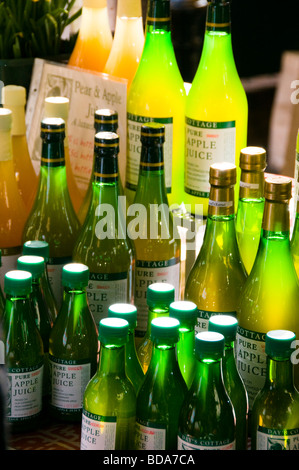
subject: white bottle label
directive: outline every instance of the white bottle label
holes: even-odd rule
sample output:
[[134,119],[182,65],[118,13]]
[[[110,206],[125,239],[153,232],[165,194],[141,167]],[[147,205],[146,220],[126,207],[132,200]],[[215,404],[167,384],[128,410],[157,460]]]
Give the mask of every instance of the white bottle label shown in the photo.
[[82,409],[84,391],[91,377],[91,364],[86,362],[84,363],[76,361],[68,361],[60,360],[50,355],[49,356],[49,360],[51,383],[51,405],[62,410],[71,411],[76,411]]
[[162,428],[154,427],[148,423],[144,425],[137,422],[135,430],[136,431],[135,438],[135,444],[137,450],[165,450],[166,444],[166,429]]
[[264,386],[266,375],[266,364],[265,341],[265,333],[254,332],[238,326],[236,338],[236,343],[235,347],[237,368],[244,382],[248,394],[249,406],[250,410],[252,408],[253,402],[257,394],[262,388]]
[[114,303],[123,302],[125,303],[129,301],[128,296],[128,272],[121,272],[119,273],[90,273],[88,287],[86,288],[89,307],[97,326],[101,319],[108,316],[108,307]]
[[62,269],[65,264],[71,263],[72,259],[71,257],[63,257],[59,258],[55,257],[56,258],[49,258],[47,265],[47,271],[49,280],[52,290],[53,294],[59,309],[62,302],[63,295],[62,276]]
[[9,420],[29,418],[34,416],[40,413],[42,409],[42,398],[43,376],[43,365],[39,365],[35,368],[25,369],[24,368],[18,369],[7,369],[8,392],[7,413]]
[[80,450],[115,450],[116,428],[116,417],[105,417],[90,413],[83,408],[82,416],[81,435]]
[[173,117],[156,118],[140,116],[128,113],[127,117],[128,135],[127,153],[126,174],[126,187],[131,190],[136,191],[138,182],[140,162],[141,150],[140,134],[142,125],[151,122],[156,122],[162,124],[165,129],[165,141],[163,145],[165,176],[165,184],[167,192],[171,192],[172,176],[172,158],[173,136]]
[[235,121],[218,122],[200,121],[186,117],[186,122],[185,126],[186,132],[185,174],[185,192],[194,196],[199,197],[208,198],[210,189],[209,176],[210,166],[215,163],[222,162],[235,163],[235,154],[236,128]]
[[259,426],[257,431],[256,446],[256,450],[299,450],[299,429],[285,430],[270,429],[263,427]]
[[224,441],[213,441],[202,439],[198,440],[182,435],[178,435],[178,450],[235,450],[235,441],[230,442],[226,440]]
[[136,260],[135,281],[135,289],[134,302],[137,308],[137,330],[145,332],[147,328],[148,308],[146,298],[148,286],[155,282],[163,282],[171,284],[175,289],[175,300],[179,300],[180,294],[180,258],[173,258],[169,260],[154,261]]
[[208,330],[209,320],[211,316],[216,315],[222,314],[229,315],[236,317],[236,311],[231,311],[227,312],[221,311],[218,312],[201,310],[202,309],[197,309],[197,321],[195,327],[195,332],[196,334],[200,332],[201,331],[206,331]]

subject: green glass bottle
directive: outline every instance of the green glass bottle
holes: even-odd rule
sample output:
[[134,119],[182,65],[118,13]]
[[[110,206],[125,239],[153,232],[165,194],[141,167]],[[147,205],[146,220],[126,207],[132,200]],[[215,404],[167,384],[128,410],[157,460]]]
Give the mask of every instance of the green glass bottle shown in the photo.
[[[0,318],[1,320],[1,316],[2,317],[5,305],[5,300],[1,285],[0,283]],[[2,253],[0,248],[0,268],[2,265]]]
[[188,301],[179,301],[170,303],[169,312],[169,316],[175,318],[180,322],[179,333],[180,338],[177,344],[177,353],[178,361],[182,375],[186,383],[188,389],[189,389],[193,380],[195,371],[196,360],[194,352],[195,344],[195,326],[197,318],[197,307],[195,303]]
[[241,150],[240,159],[240,166],[241,172],[240,181],[239,198],[236,217],[236,232],[237,240],[242,260],[248,275],[250,272],[256,256],[260,239],[263,213],[264,209],[264,171],[266,167],[266,152],[263,148],[257,147],[248,147]]
[[298,450],[299,426],[299,395],[298,391],[294,385],[293,374],[293,360],[298,360],[294,351],[295,347],[295,335],[293,332],[284,330],[274,330],[267,332],[265,339],[265,351],[267,356],[266,377],[264,386],[254,400],[251,417],[251,450]]
[[147,306],[146,302],[147,288],[152,282],[167,282],[175,287],[175,299],[180,300],[180,238],[169,207],[164,178],[164,160],[163,145],[165,137],[165,129],[161,124],[153,123],[141,126],[141,147],[140,169],[138,183],[133,205],[128,207],[128,231],[130,238],[134,241],[136,256],[134,303],[138,311],[138,317],[136,335],[141,336],[145,334],[147,323]]
[[[239,158],[241,149],[247,146],[248,103],[245,92],[237,71],[232,48],[231,21],[231,0],[208,0],[205,33],[201,58],[187,98],[185,120],[186,138],[184,180],[184,201],[186,205],[191,207],[191,213],[206,216],[208,212],[209,194],[209,168],[211,164],[224,161],[230,163],[235,164],[238,169],[238,182],[239,180]],[[239,195],[235,194],[235,203]]]
[[242,379],[237,369],[234,348],[238,322],[236,318],[228,315],[223,315],[214,315],[210,318],[208,327],[209,331],[214,331],[222,334],[225,339],[224,356],[222,360],[223,379],[226,390],[234,408],[236,417],[236,450],[247,450],[248,430],[248,396]]
[[125,346],[128,340],[129,323],[121,318],[105,318],[99,321],[99,330],[100,352],[98,370],[87,386],[84,394],[80,450],[132,450],[134,445],[134,437],[136,406],[136,393],[132,383],[126,374],[125,363]]
[[291,237],[291,251],[294,263],[298,278],[299,278],[299,170],[298,172],[299,166],[299,133],[298,131],[297,142],[296,160],[295,171],[295,183],[294,206],[294,222],[293,229]]
[[[117,133],[118,127],[118,112],[113,110],[104,108],[96,110],[94,116],[94,123],[95,135],[99,132],[112,132]],[[88,213],[92,198],[93,188],[94,162],[93,163],[93,167],[91,177],[88,185],[87,190],[80,208],[78,214],[79,221],[83,225],[84,222]],[[120,178],[118,178],[118,182],[120,187],[120,194],[123,194],[122,184]]]
[[222,360],[224,353],[224,339],[223,335],[217,332],[207,331],[202,331],[197,334],[195,340],[195,353],[197,360],[197,365],[194,380],[181,408],[179,417],[178,446],[178,450],[235,450],[236,428],[236,420],[233,406],[227,394],[224,384],[222,374]]
[[126,351],[125,359],[126,361],[126,372],[128,377],[131,381],[134,386],[137,395],[140,387],[143,382],[144,378],[144,373],[137,355],[135,341],[135,330],[137,323],[137,310],[135,306],[131,304],[119,303],[111,305],[108,309],[108,317],[122,318],[129,322],[129,327],[128,340],[125,347]]
[[51,313],[52,324],[56,318],[58,313],[56,301],[52,290],[48,274],[47,264],[49,259],[49,245],[46,241],[38,240],[31,240],[23,243],[23,255],[34,256],[39,256],[44,258],[44,271],[42,275],[40,280],[40,284],[41,290],[48,308]]
[[92,201],[89,210],[88,215],[78,237],[73,253],[73,261],[86,264],[90,270],[90,277],[87,290],[89,305],[97,325],[101,318],[107,317],[109,305],[118,302],[129,303],[133,302],[134,270],[134,247],[127,234],[126,222],[124,218],[123,205],[123,198],[119,195],[118,176],[118,162],[119,138],[117,134],[109,132],[100,132],[95,135],[95,159]]
[[6,373],[9,386],[8,390],[7,413],[6,418],[12,432],[22,432],[35,429],[39,425],[42,411],[43,375],[44,361],[44,356],[42,339],[33,317],[30,302],[30,296],[32,289],[32,275],[26,271],[17,270],[6,272],[4,282],[4,290],[6,295],[5,308],[2,325],[5,351],[5,361]]
[[129,205],[133,203],[138,184],[138,177],[140,169],[140,138],[141,126],[151,121],[165,125],[165,184],[170,204],[182,204],[183,198],[184,146],[185,145],[184,122],[186,98],[184,83],[177,64],[171,37],[171,0],[149,0],[147,4],[147,12],[145,32],[145,42],[138,68],[129,89],[127,104],[127,128],[128,132],[126,178],[126,193]]
[[150,284],[147,289],[147,304],[148,308],[147,321],[147,328],[145,334],[140,341],[137,340],[138,344],[137,349],[137,354],[144,373],[144,375],[147,371],[151,360],[153,345],[151,337],[151,323],[154,318],[169,316],[169,307],[172,302],[174,302],[175,296],[175,287],[168,283],[156,282],[157,283]]
[[30,301],[34,319],[41,336],[43,342],[44,360],[43,383],[43,398],[44,402],[43,409],[47,406],[49,400],[50,390],[50,379],[48,358],[49,350],[49,339],[53,323],[51,311],[49,309],[45,298],[43,295],[41,288],[41,278],[45,268],[45,263],[43,258],[39,256],[24,255],[18,258],[17,263],[17,269],[30,272],[32,276],[32,291],[30,295]]
[[89,277],[89,270],[87,266],[76,263],[71,263],[64,266],[62,272],[62,283],[64,287],[64,297],[62,306],[52,328],[49,343],[49,359],[51,378],[51,399],[50,403],[51,415],[58,420],[72,422],[80,422],[81,418],[83,397],[85,388],[91,377],[95,374],[97,366],[98,342],[96,325],[88,306],[86,288]]
[[[254,398],[265,382],[266,363],[265,346],[265,336],[268,331],[275,329],[284,329],[292,331],[299,336],[299,285],[291,253],[289,236],[290,230],[290,217],[289,210],[292,186],[292,179],[274,175],[265,179],[265,205],[263,217],[261,238],[255,262],[244,286],[237,311],[238,325],[236,343],[236,353],[238,369],[243,379],[249,397],[249,419]],[[295,366],[295,386],[299,387],[299,366]]]
[[65,125],[64,121],[59,118],[44,118],[41,123],[41,129],[42,147],[39,185],[37,195],[23,232],[23,243],[29,240],[43,240],[48,242],[49,246],[49,258],[47,268],[53,292],[59,309],[61,304],[63,291],[61,283],[61,274],[63,265],[71,261],[72,254],[74,245],[79,233],[80,225],[73,207],[68,190],[66,174],[64,151]]
[[196,332],[207,329],[209,317],[215,313],[227,313],[235,316],[241,293],[247,276],[240,254],[237,242],[235,227],[234,192],[234,186],[236,182],[236,168],[234,164],[221,163],[210,165],[210,194],[208,214],[203,243],[197,258],[187,278],[185,290],[185,299],[192,301],[198,306],[198,318],[196,328]]
[[169,317],[164,317],[154,318],[151,323],[151,336],[154,346],[151,361],[143,383],[140,389],[137,397],[136,418],[136,437],[135,446],[137,450],[177,450],[177,439],[179,412],[187,392],[187,387],[180,370],[176,355],[176,345],[179,340],[179,320]]

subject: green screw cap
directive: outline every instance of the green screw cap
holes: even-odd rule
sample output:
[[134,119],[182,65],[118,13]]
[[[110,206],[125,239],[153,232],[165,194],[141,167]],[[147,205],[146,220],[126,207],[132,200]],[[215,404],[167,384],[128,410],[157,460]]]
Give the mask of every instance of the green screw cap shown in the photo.
[[44,258],[45,262],[47,262],[49,258],[49,245],[46,241],[36,240],[31,240],[33,241],[28,241],[24,243],[23,248],[23,255],[33,255],[40,256]]
[[208,331],[204,331],[198,333],[195,337],[195,353],[196,357],[200,360],[205,359],[218,359],[223,357],[224,351],[224,336],[217,332]]
[[106,344],[112,344],[116,346],[120,346],[125,345],[128,339],[129,325],[128,321],[127,321],[122,318],[110,317],[102,319],[99,323],[98,334],[98,338],[101,343]]
[[238,322],[236,318],[231,315],[218,314],[220,315],[212,315],[209,320],[208,326],[208,330],[220,333],[224,336],[226,341],[234,341],[236,337]]
[[6,294],[13,295],[26,295],[31,293],[32,289],[32,277],[31,273],[27,271],[17,270],[13,270],[6,273],[4,279],[4,290]]
[[147,289],[147,305],[151,308],[159,307],[163,309],[164,308],[169,308],[170,303],[174,302],[175,295],[175,291],[174,287],[170,284],[166,283],[152,283]]
[[292,347],[292,342],[296,339],[296,335],[292,331],[284,330],[272,330],[267,333],[265,339],[265,353],[271,357],[274,357],[278,359],[288,359],[291,355],[294,350],[294,347]]
[[88,286],[89,276],[89,269],[86,265],[79,263],[70,263],[62,267],[62,285],[66,287],[75,288],[82,288]]
[[39,256],[24,255],[24,256],[19,257],[17,261],[17,266],[18,270],[28,271],[32,274],[32,278],[35,279],[39,279],[42,275],[43,274],[45,265],[44,258]]
[[131,329],[135,329],[137,325],[137,309],[134,305],[126,303],[116,303],[108,307],[108,317],[121,318],[126,320],[129,324],[129,328]]
[[173,343],[174,341],[176,344],[179,340],[179,330],[180,322],[175,318],[168,317],[157,317],[151,321],[151,340],[156,344],[160,344],[165,342],[169,343]]
[[169,316],[177,319],[180,323],[180,328],[185,329],[194,329],[197,317],[197,308],[196,304],[190,301],[175,301],[170,304],[169,311]]

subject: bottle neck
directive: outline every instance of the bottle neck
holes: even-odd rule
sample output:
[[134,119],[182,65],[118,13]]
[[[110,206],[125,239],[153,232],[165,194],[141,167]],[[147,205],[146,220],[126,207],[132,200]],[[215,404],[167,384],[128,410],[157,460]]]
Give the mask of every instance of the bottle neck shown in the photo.
[[214,3],[210,2],[207,7],[206,26],[206,32],[227,33],[231,34],[231,15],[230,4],[229,2],[221,3]]
[[100,348],[99,361],[99,367],[98,371],[100,376],[105,377],[103,376],[114,375],[125,376],[125,346],[113,346],[101,344]]
[[9,106],[9,108],[12,112],[13,119],[12,120],[12,124],[11,135],[14,136],[19,136],[24,135],[26,134],[25,113],[25,108],[22,104],[21,106]]
[[218,388],[223,386],[222,369],[221,371],[222,365],[222,359],[216,360],[208,360],[210,361],[198,360],[196,361],[195,378],[192,384],[192,388],[196,386],[196,393],[200,393],[202,391],[206,394],[207,388],[214,387]]
[[289,201],[280,202],[274,201],[265,200],[265,203],[262,223],[263,235],[266,238],[270,238],[275,234],[279,235],[280,238],[289,238],[290,224]]
[[42,143],[41,163],[41,167],[54,168],[61,167],[65,167],[65,160],[64,143],[64,139],[56,139],[52,141],[49,141],[45,139]]
[[141,0],[118,0],[117,5],[117,17],[130,17],[137,18],[141,16],[142,15]]
[[148,5],[146,23],[146,30],[145,28],[146,33],[155,33],[160,31],[163,32],[170,32],[171,28],[170,4],[170,0],[149,0]]
[[268,356],[267,359],[267,371],[266,378],[265,387],[272,389],[284,389],[290,391],[294,390],[293,377],[293,366],[290,360],[275,360]]
[[26,326],[35,328],[36,326],[30,307],[30,295],[15,296],[7,294],[5,302],[6,302],[5,310],[5,314],[6,322],[11,326],[16,323],[21,326],[24,321],[28,325]]
[[153,308],[149,307],[148,312],[147,328],[146,335],[149,336],[151,331],[151,323],[153,319],[160,317],[168,316],[169,314],[169,309],[165,307],[166,308],[157,308],[159,307]]
[[230,216],[234,216],[235,211],[234,210],[234,186],[225,187],[219,186],[215,186],[211,185],[210,192],[208,210],[208,217],[226,218]]
[[81,288],[77,289],[66,287],[64,287],[63,300],[61,311],[62,314],[68,317],[72,317],[73,323],[73,327],[75,328],[83,312],[88,308],[87,297],[86,289]]
[[1,143],[0,150],[0,162],[4,161],[8,161],[12,160],[12,147],[11,132],[9,131],[0,131],[0,139]]
[[153,377],[155,381],[165,384],[165,379],[176,369],[177,365],[176,351],[175,344],[167,345],[160,345],[154,344],[152,351],[152,355],[148,371],[149,375]]
[[261,200],[264,196],[264,171],[248,171],[242,169],[241,171],[240,182],[239,199],[246,199]]

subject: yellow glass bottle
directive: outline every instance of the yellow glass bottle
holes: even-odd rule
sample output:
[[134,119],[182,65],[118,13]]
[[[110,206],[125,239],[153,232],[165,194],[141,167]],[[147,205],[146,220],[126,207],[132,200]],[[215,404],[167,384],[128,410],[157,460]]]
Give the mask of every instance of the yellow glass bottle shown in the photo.
[[26,223],[27,213],[26,207],[18,189],[15,173],[13,161],[11,132],[12,122],[12,111],[4,108],[0,108],[0,248],[2,252],[2,265],[0,269],[0,284],[4,289],[4,274],[9,271],[16,269],[17,263],[17,258],[21,255],[22,249],[22,234],[25,223]]
[[37,190],[38,182],[38,176],[35,171],[29,153],[26,135],[25,110],[26,102],[26,90],[23,86],[8,85],[2,88],[2,102],[4,107],[10,109],[12,112],[12,127],[11,131],[12,139],[12,150],[15,175],[20,193],[23,199],[28,212],[31,210]]
[[186,98],[184,84],[177,64],[172,42],[171,35],[170,1],[158,0],[148,0],[148,7],[144,48],[138,68],[129,90],[127,106],[127,121],[128,131],[126,181],[126,193],[129,205],[133,202],[138,182],[141,144],[140,146],[140,135],[141,125],[150,121],[158,122],[165,126],[165,143],[164,148],[165,170],[165,182],[168,195],[169,204],[181,204],[183,195],[183,188],[182,177],[184,169],[184,119]]
[[117,9],[116,24],[112,47],[107,61],[103,70],[103,72],[120,78],[124,78],[128,80],[127,88],[129,88],[137,70],[144,45],[144,35],[141,0],[118,0],[117,5]]
[[60,118],[65,121],[65,138],[64,142],[65,160],[66,171],[68,188],[69,192],[75,212],[78,213],[82,203],[83,199],[83,195],[77,185],[73,171],[71,162],[69,149],[68,130],[69,99],[65,97],[56,96],[54,97],[46,97],[44,104],[44,116],[45,118],[49,117]]
[[207,216],[209,196],[209,168],[212,163],[224,161],[235,164],[238,169],[240,150],[247,146],[247,130],[248,110],[247,97],[237,72],[232,49],[231,30],[230,1],[216,0],[209,0],[207,9],[206,26],[203,48],[199,65],[188,94],[186,106],[186,138],[184,184],[184,202],[190,207],[191,213]]
[[250,272],[256,256],[260,239],[264,205],[264,171],[266,167],[266,152],[263,148],[257,147],[248,147],[241,150],[240,159],[240,166],[241,172],[240,181],[239,198],[236,217],[236,232],[238,244],[242,260],[248,274]]
[[83,0],[83,5],[82,10],[80,27],[77,39],[69,61],[69,65],[79,67],[84,69],[102,72],[109,55],[112,45],[112,34],[110,29],[107,5],[107,0]]
[[210,195],[207,222],[202,247],[187,279],[185,290],[185,299],[192,301],[196,304],[198,309],[196,331],[208,329],[208,320],[215,313],[225,313],[235,316],[240,298],[247,276],[240,254],[237,242],[235,227],[234,192],[234,186],[236,182],[236,165],[227,163],[220,163],[211,165],[210,172]]
[[[289,236],[290,224],[289,208],[291,196],[292,184],[291,179],[280,176],[267,177],[265,184],[265,205],[263,217],[261,238],[255,262],[244,286],[237,311],[237,316],[239,324],[237,332],[236,353],[238,368],[247,390],[249,401],[249,410],[251,410],[254,399],[264,385],[266,374],[265,336],[268,331],[275,329],[283,329],[293,331],[298,338],[299,330],[299,284],[291,253]],[[299,365],[294,365],[295,383],[297,389],[299,384]]]

